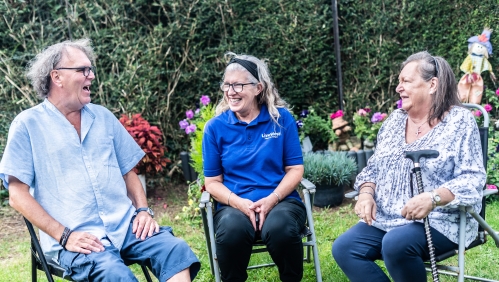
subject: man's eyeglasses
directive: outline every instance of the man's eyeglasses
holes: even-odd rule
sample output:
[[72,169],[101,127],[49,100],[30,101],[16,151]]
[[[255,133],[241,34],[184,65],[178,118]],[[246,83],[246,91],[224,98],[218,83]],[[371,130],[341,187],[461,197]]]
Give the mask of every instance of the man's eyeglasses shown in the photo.
[[91,70],[95,75],[96,71],[96,67],[94,66],[87,67],[86,65],[86,67],[82,67],[68,68],[60,67],[62,68],[57,68],[54,70],[76,70],[83,73],[83,74],[87,78],[90,73]]
[[220,85],[220,89],[225,92],[225,91],[229,91],[231,85],[234,91],[234,92],[238,93],[243,91],[243,87],[246,85],[254,85],[257,83],[247,83],[243,84],[239,83],[229,84],[225,83],[221,83]]

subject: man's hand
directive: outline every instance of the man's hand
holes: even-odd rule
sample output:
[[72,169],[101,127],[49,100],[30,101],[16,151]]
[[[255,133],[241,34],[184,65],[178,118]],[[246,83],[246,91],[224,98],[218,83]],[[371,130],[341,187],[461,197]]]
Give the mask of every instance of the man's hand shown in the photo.
[[363,194],[359,194],[357,203],[356,204],[354,209],[357,216],[365,221],[368,225],[372,225],[372,221],[375,220],[376,212],[377,208],[373,196],[367,193],[361,193]]
[[159,232],[159,226],[158,224],[147,212],[143,211],[144,212],[139,212],[136,216],[133,222],[132,233],[136,234],[136,238],[142,238],[140,239],[145,241],[146,237],[151,237],[154,233],[155,232]]
[[70,235],[65,246],[68,251],[76,252],[85,254],[89,254],[92,252],[99,252],[104,251],[105,248],[98,238],[95,236],[85,232],[74,231]]
[[433,208],[433,204],[431,198],[430,192],[426,192],[413,197],[409,200],[403,208],[400,214],[408,220],[417,220],[422,219],[430,213]]

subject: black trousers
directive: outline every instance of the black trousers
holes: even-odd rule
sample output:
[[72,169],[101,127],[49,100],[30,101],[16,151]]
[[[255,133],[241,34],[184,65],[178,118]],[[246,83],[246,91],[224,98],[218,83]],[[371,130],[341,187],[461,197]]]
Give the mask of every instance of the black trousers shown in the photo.
[[[284,199],[271,210],[267,216],[262,228],[261,235],[262,240],[266,245],[271,256],[278,268],[281,281],[301,281],[303,274],[303,249],[301,231],[305,224],[306,220],[306,211],[303,203],[295,199]],[[214,219],[216,235],[216,250],[223,281],[246,281],[248,276],[246,271],[250,259],[253,241],[255,241],[256,235],[252,225],[249,219],[244,213],[237,209],[228,206],[224,206],[215,213]]]

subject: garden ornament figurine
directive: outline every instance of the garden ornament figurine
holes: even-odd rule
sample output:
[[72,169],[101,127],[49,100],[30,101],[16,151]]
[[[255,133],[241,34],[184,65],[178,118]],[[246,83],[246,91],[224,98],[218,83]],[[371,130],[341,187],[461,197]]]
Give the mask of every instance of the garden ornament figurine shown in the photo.
[[350,132],[352,129],[348,124],[348,122],[343,119],[343,110],[339,110],[334,113],[332,113],[330,117],[332,120],[332,128],[335,133],[338,137],[337,141],[333,142],[331,149],[333,151],[357,151],[360,149],[354,145],[350,139]]
[[492,46],[490,42],[491,29],[485,28],[481,35],[468,38],[469,43],[468,48],[468,55],[460,67],[461,70],[465,73],[459,82],[458,87],[459,97],[462,102],[480,104],[483,92],[484,85],[481,75],[482,71],[489,71],[492,80],[495,81],[495,77],[492,70],[492,66],[487,59],[492,53]]

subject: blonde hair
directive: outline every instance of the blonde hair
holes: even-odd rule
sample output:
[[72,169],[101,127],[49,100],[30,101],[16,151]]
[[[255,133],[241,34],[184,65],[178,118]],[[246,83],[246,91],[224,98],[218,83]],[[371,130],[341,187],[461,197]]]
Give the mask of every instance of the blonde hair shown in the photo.
[[[278,108],[284,108],[288,110],[288,104],[280,97],[277,89],[272,81],[270,73],[267,64],[263,61],[251,55],[238,55],[232,52],[227,52],[224,57],[229,58],[228,61],[232,58],[242,59],[256,64],[259,78],[256,78],[243,66],[237,63],[228,64],[225,69],[222,81],[228,72],[237,71],[246,71],[248,81],[252,83],[261,83],[263,88],[261,93],[257,97],[258,104],[264,104],[266,105],[271,118],[277,124],[280,116]],[[223,98],[216,107],[216,114],[217,116],[230,109],[225,94]]]

